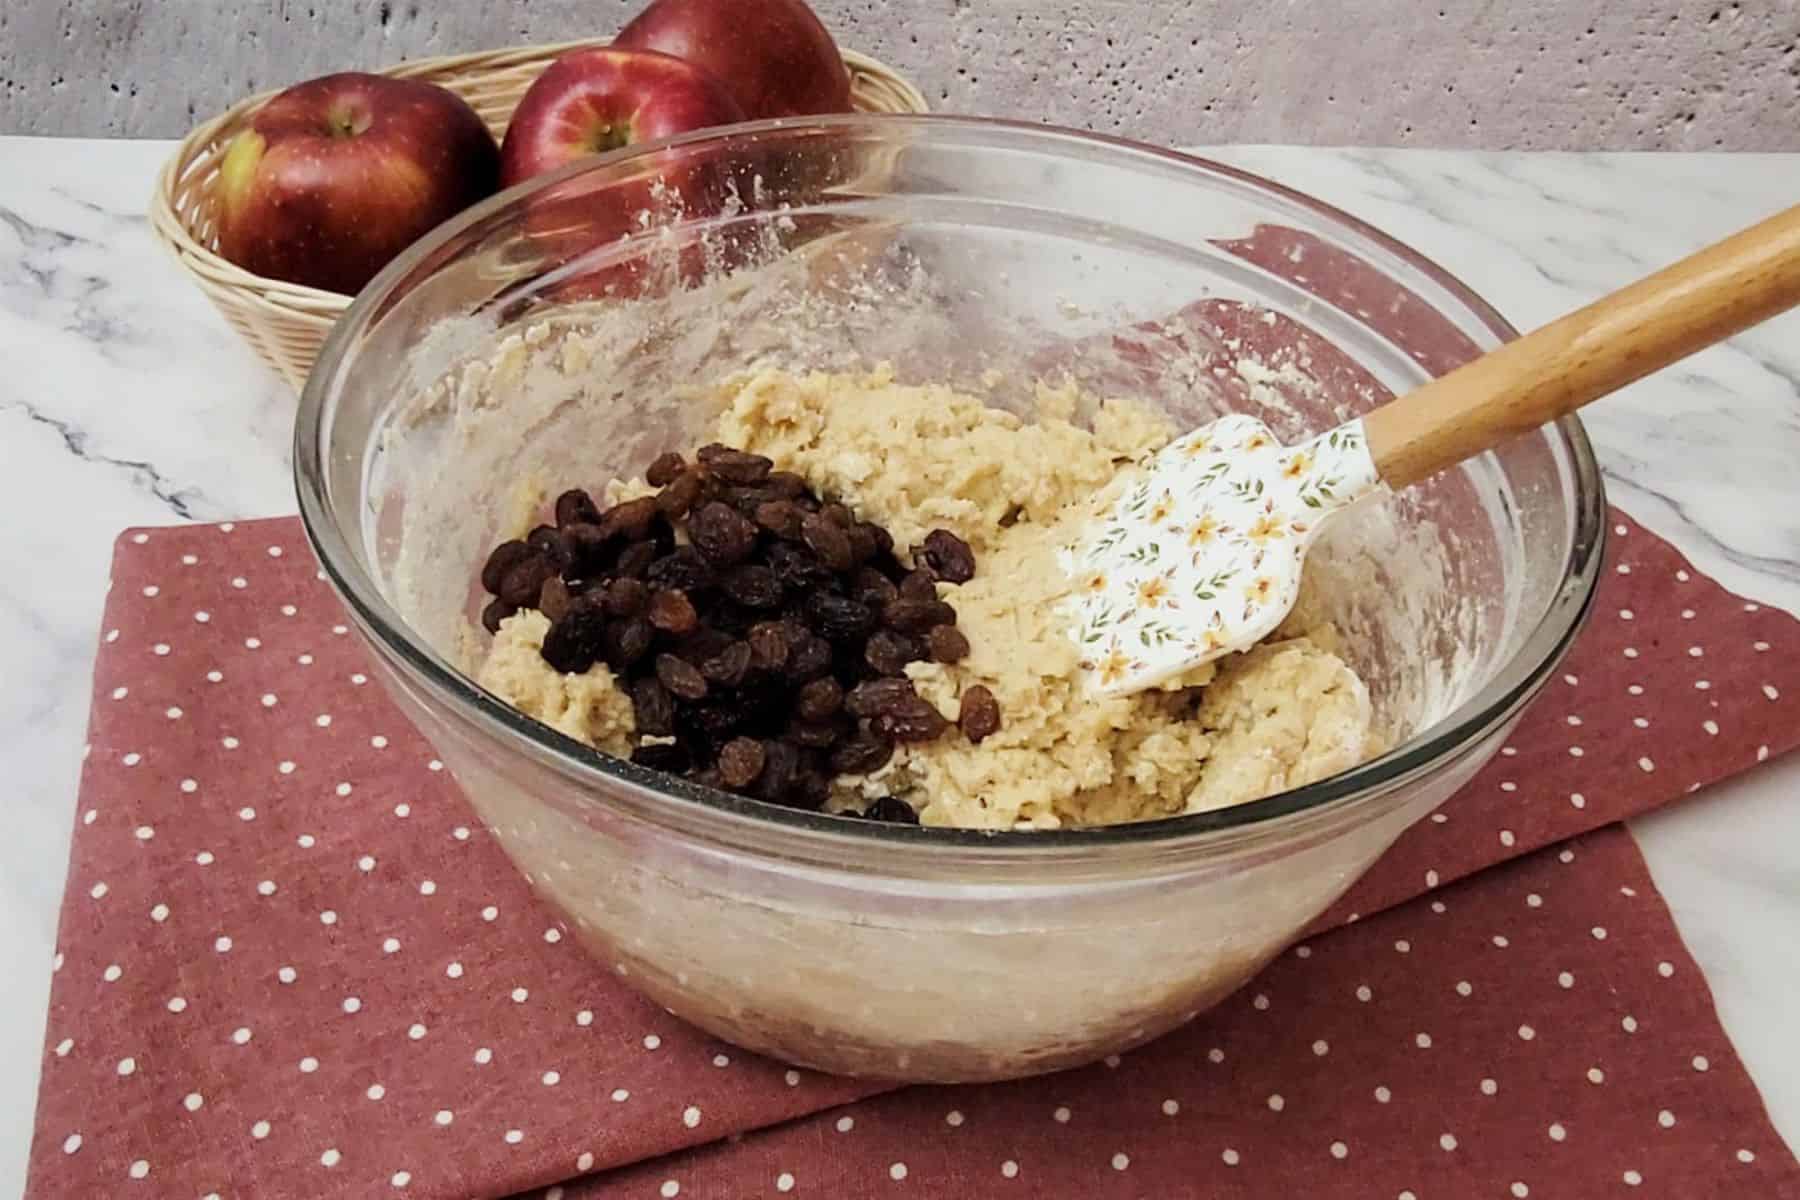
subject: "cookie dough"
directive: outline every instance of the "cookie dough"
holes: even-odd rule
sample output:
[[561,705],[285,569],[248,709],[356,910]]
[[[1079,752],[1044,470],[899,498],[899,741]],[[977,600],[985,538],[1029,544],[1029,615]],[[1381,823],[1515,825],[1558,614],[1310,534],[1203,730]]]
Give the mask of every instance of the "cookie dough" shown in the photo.
[[[832,806],[858,810],[882,796],[899,796],[918,810],[923,824],[986,829],[1045,829],[1129,822],[1238,804],[1340,772],[1374,753],[1369,697],[1355,673],[1333,651],[1337,636],[1329,627],[1283,630],[1277,638],[1149,693],[1110,698],[1087,691],[1058,607],[1068,585],[1054,557],[1062,522],[1082,521],[1123,464],[1161,445],[1173,435],[1166,421],[1143,406],[1116,400],[1094,406],[1084,428],[1072,420],[1084,398],[1042,387],[1031,423],[946,386],[898,384],[890,372],[798,375],[771,369],[724,385],[715,439],[768,457],[888,529],[903,549],[942,527],[965,539],[977,554],[977,575],[965,585],[938,584],[972,646],[968,657],[953,666],[920,661],[907,667],[919,692],[954,721],[964,689],[983,683],[1000,702],[1003,727],[976,746],[957,734],[900,748],[878,773],[838,780]],[[580,676],[557,675],[537,654],[548,624],[540,614],[527,611],[505,621],[480,672],[480,682],[513,705],[570,735],[614,754],[630,749],[631,709],[602,665]]]

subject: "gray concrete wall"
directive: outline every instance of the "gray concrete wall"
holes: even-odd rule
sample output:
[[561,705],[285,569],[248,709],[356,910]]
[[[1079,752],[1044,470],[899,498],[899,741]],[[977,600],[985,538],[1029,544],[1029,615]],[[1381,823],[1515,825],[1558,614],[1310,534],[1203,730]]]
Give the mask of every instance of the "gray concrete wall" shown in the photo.
[[[816,0],[841,43],[878,56],[907,72],[941,109],[1041,119],[1171,143],[1292,142],[1547,149],[1567,148],[1800,150],[1800,0],[1063,0]],[[0,132],[173,137],[246,92],[341,69],[374,67],[416,57],[606,34],[640,5],[634,0],[0,0]]]

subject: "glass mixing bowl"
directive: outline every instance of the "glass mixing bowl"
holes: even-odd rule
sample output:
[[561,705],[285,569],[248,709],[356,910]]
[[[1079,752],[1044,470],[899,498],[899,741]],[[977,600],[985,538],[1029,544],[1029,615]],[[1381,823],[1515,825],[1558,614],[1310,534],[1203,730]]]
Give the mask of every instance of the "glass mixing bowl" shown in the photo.
[[1049,128],[970,119],[848,116],[739,126],[612,154],[524,184],[454,219],[381,273],[337,326],[306,387],[297,422],[296,473],[305,528],[393,696],[435,745],[498,842],[604,969],[726,1041],[829,1072],[903,1080],[970,1081],[1021,1076],[1084,1063],[1147,1041],[1205,1010],[1247,980],[1417,822],[1481,768],[1570,642],[1592,597],[1604,534],[1602,486],[1583,430],[1570,418],[1348,517],[1314,554],[1304,603],[1335,622],[1370,693],[1387,750],[1346,773],[1237,807],[1103,829],[992,833],[904,827],[775,807],[709,790],[603,755],[521,715],[475,684],[477,573],[486,551],[521,521],[520,480],[558,488],[633,477],[660,451],[698,446],[719,402],[714,383],[755,364],[852,371],[887,362],[902,380],[949,382],[1028,414],[1036,379],[1074,382],[1085,395],[1134,395],[1188,427],[1232,408],[1256,412],[1288,439],[1364,410],[1512,336],[1505,322],[1466,288],[1403,246],[1333,209],[1243,172],[1175,153]]

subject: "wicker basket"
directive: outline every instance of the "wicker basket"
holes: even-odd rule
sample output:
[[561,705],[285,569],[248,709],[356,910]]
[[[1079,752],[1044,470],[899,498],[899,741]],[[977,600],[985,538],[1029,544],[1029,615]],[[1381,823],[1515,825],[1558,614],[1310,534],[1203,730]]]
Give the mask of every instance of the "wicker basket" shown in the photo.
[[[189,133],[159,174],[148,217],[155,236],[166,245],[230,324],[258,354],[297,389],[303,385],[327,332],[351,301],[344,295],[258,276],[231,263],[216,253],[216,207],[214,189],[219,163],[229,142],[273,91],[251,96]],[[604,40],[588,40],[414,61],[383,72],[394,77],[420,79],[443,86],[466,100],[499,138],[522,94],[551,61],[570,50],[606,44]],[[853,106],[861,112],[925,112],[928,106],[918,89],[882,62],[847,50],[843,55],[851,73]]]

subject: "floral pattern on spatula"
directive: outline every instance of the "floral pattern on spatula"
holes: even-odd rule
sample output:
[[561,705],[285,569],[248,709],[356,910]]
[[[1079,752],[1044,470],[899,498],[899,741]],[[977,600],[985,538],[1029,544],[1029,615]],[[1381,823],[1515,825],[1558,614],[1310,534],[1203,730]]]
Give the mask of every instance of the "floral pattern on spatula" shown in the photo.
[[1295,447],[1282,446],[1262,421],[1234,414],[1175,440],[1138,465],[1104,515],[1061,551],[1061,564],[1074,583],[1068,602],[1072,632],[1091,685],[1108,694],[1126,694],[1163,683],[1220,654],[1247,649],[1276,628],[1298,593],[1305,551],[1326,517],[1371,493],[1380,483],[1360,421],[1347,424]]

